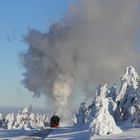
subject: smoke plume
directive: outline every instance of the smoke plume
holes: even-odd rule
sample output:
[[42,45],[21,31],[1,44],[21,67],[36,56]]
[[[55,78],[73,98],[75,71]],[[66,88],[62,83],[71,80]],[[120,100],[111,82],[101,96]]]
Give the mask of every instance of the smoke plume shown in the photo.
[[26,72],[24,74],[24,83],[26,88],[33,92],[35,96],[39,96],[43,94],[47,95],[47,99],[53,104],[56,109],[74,104],[74,101],[78,102],[77,97],[77,93],[79,96],[83,96],[83,92],[79,93],[79,91],[82,91],[90,86],[95,86],[99,82],[111,83],[116,81],[121,76],[122,72],[126,66],[131,64],[137,68],[139,68],[140,55],[136,48],[137,44],[136,37],[137,39],[137,32],[140,26],[140,1],[138,0],[79,0],[75,5],[71,5],[65,15],[63,20],[50,26],[49,31],[45,33],[35,30],[30,30],[28,34],[25,39],[29,47],[27,52],[23,53],[22,61],[23,65],[26,69]]

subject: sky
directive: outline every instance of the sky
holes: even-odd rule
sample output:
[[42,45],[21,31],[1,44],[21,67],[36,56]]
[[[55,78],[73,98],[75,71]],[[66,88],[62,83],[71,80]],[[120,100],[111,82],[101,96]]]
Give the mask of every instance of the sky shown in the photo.
[[29,94],[28,90],[24,88],[24,86],[21,81],[22,81],[23,77],[22,73],[24,72],[24,69],[21,64],[19,57],[20,53],[27,50],[28,45],[24,42],[23,37],[27,34],[29,29],[34,29],[39,30],[43,32],[47,31],[49,26],[56,21],[60,21],[62,19],[65,12],[68,7],[72,1],[73,0],[0,0],[0,49],[1,47],[0,54],[0,106],[8,106],[16,107],[29,106],[30,104],[34,107],[45,107],[46,105],[46,101],[44,97],[42,95],[38,100],[37,98],[33,98],[33,94]]
[[[28,36],[29,29],[33,29],[38,30],[42,32],[47,32],[52,23],[58,22],[62,20],[67,10],[71,4],[76,2],[76,0],[0,0],[0,54],[0,106],[9,106],[18,107],[29,106],[30,104],[34,107],[47,107],[46,98],[43,94],[40,98],[33,98],[33,94],[31,94],[28,90],[23,87],[22,80],[24,79],[23,74],[25,70],[22,65],[19,57],[21,52],[25,52],[28,48],[29,42],[28,44],[23,40],[24,36]],[[110,36],[114,37],[115,34],[115,39],[111,41],[108,46],[108,41],[104,43],[100,46],[107,46],[108,50],[107,56],[109,56],[109,59],[113,61],[110,62],[110,67],[106,66],[109,68],[112,67],[112,62],[114,63],[113,59],[111,59],[109,54],[112,47],[112,42],[118,46],[119,33],[125,33],[124,30],[127,30],[127,26],[129,29],[129,22],[133,25],[131,18],[133,17],[133,12],[127,8],[131,2],[126,4],[121,7],[118,1],[118,6],[123,10],[117,13],[120,15],[118,15],[114,12],[111,13],[112,16],[108,16],[108,12],[113,9],[113,11],[119,11],[118,8],[113,7],[109,7],[106,3],[100,5],[106,8],[101,9],[101,16],[98,8],[92,8],[94,2],[91,0],[85,0],[85,7],[81,8],[81,11],[77,11],[78,16],[77,21],[81,21],[83,17],[87,17],[84,19],[92,23],[92,18],[93,11],[98,16],[97,20],[102,21],[99,25],[95,24],[94,29],[92,24],[84,24],[76,26],[80,31],[76,32],[79,34],[75,34],[75,29],[73,34],[79,36],[76,39],[77,43],[83,48],[78,54],[84,53],[86,60],[91,60],[93,61],[88,61],[91,66],[95,67],[94,61],[91,58],[97,54],[97,59],[99,55],[98,48],[93,55],[91,48],[96,49],[96,46],[100,45],[100,40],[94,40],[87,35],[95,36],[93,31],[96,29],[100,37],[104,39],[110,40]],[[86,35],[82,37],[88,37],[88,41],[91,45],[97,41],[97,44],[92,47],[88,49],[84,49],[86,45],[82,44],[86,43],[85,38],[81,39],[81,33]],[[107,22],[107,27],[103,20],[107,21],[111,21],[115,20],[120,21],[121,18],[123,18],[122,22],[121,22],[123,26],[118,26],[121,24],[111,24],[111,22]],[[82,72],[87,71],[86,69],[81,72],[81,66],[80,70],[76,70],[78,74],[82,74],[82,76],[78,75],[79,77],[84,79]],[[129,34],[124,39],[122,43],[128,43]],[[140,33],[138,29],[138,36],[136,45],[140,45],[139,37]],[[99,65],[99,70],[97,67],[98,74],[101,75],[103,68],[101,69]],[[103,36],[106,30],[110,30],[109,35]],[[63,60],[70,60],[65,58],[65,56],[69,56],[70,53],[68,48],[68,55],[60,55],[64,56]],[[101,58],[101,62],[106,63],[104,58]],[[120,59],[122,62],[122,57],[118,57],[114,60]],[[124,55],[126,50],[122,51],[122,56]],[[108,18],[110,20],[105,20],[104,16]],[[120,44],[120,47],[116,47],[120,50],[122,49]],[[85,33],[85,29],[93,29],[93,30],[87,30]],[[82,43],[78,40],[80,39],[84,41]],[[83,68],[83,58],[81,62]],[[84,68],[89,68],[86,64]],[[87,78],[92,78],[91,74]],[[110,71],[106,72],[110,75]],[[123,16],[128,17],[128,19],[123,17]],[[107,29],[102,31],[102,28]],[[67,62],[63,64],[67,64],[70,66]],[[118,20],[114,17],[117,16]],[[91,69],[90,71],[96,72]],[[116,34],[118,38],[116,40]],[[106,10],[109,8],[111,10]],[[73,56],[73,51],[71,51]],[[115,76],[118,77],[116,73]],[[128,23],[128,26],[125,25]],[[74,7],[70,7],[74,9]],[[132,7],[133,10],[133,4]],[[113,73],[114,76],[114,70]]]

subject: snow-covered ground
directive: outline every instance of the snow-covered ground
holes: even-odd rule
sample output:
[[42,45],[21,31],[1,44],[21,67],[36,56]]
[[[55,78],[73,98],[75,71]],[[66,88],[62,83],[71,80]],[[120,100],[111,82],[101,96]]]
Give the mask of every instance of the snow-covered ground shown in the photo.
[[90,139],[90,134],[89,130],[85,127],[76,128],[72,127],[66,127],[54,129],[47,128],[49,129],[44,131],[41,130],[40,131],[38,130],[0,130],[0,139],[13,140],[23,140],[27,139],[29,140],[38,139],[55,140],[99,140],[104,139],[109,140],[107,139],[116,140],[139,140],[140,138],[140,126],[136,126],[136,127],[124,129],[123,133],[118,134],[114,135],[100,136],[95,136]]
[[62,128],[52,131],[52,132],[46,139],[50,140],[50,138],[53,139],[58,139],[62,140],[60,139],[73,140],[91,140],[104,139],[109,140],[107,139],[120,140],[118,139],[125,140],[131,140],[138,139],[136,140],[140,139],[140,126],[138,127],[124,129],[124,132],[119,134],[114,135],[100,136],[95,136],[91,138],[90,137],[90,133],[88,129],[84,128]]

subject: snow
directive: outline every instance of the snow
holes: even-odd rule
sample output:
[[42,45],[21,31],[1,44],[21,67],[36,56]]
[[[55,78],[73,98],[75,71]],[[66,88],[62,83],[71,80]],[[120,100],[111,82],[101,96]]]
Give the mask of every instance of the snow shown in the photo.
[[113,101],[114,99],[115,101],[117,91],[116,84],[114,84],[108,91],[108,97],[111,97]]
[[[73,120],[74,124],[73,126],[67,126],[59,125],[62,127],[56,128],[50,128],[49,126],[50,120],[50,116],[45,114],[38,114],[33,113],[31,107],[26,107],[21,111],[16,114],[12,113],[7,114],[9,115],[4,116],[0,113],[0,139],[16,139],[14,140],[23,139],[45,139],[52,140],[50,139],[69,140],[84,140],[107,139],[113,139],[117,140],[122,139],[140,139],[140,85],[139,76],[134,67],[128,65],[124,74],[121,79],[121,84],[120,89],[117,93],[116,83],[110,88],[108,89],[106,84],[102,86],[101,83],[97,88],[96,95],[93,99],[91,104],[87,107],[85,102],[82,102],[79,109],[75,115],[71,120]],[[64,122],[66,116],[60,117]],[[68,113],[66,113],[68,117]],[[64,109],[65,107],[61,108]]]
[[130,120],[133,122],[131,123],[136,123],[140,122],[140,117],[139,119],[140,111],[140,97],[139,93],[140,89],[139,80],[139,76],[137,72],[136,72],[134,67],[130,66],[128,66],[124,75],[122,76],[121,81],[121,87],[119,92],[116,98],[117,108],[115,112],[115,116],[116,121],[121,121],[121,120],[125,121]]
[[75,128],[77,127],[69,127],[59,128],[55,129],[48,133],[47,130],[45,132],[49,134],[43,138],[39,135],[34,135],[37,134],[38,130],[0,130],[0,138],[1,140],[5,139],[10,140],[15,140],[32,139],[37,139],[56,140],[98,140],[96,139],[101,140],[105,139],[108,140],[127,140],[125,139],[134,140],[139,140],[140,138],[140,127],[139,125],[132,128],[125,128],[123,129],[123,133],[110,135],[104,136],[95,136],[90,139],[90,132],[87,127]]
[[20,111],[16,114],[12,113],[10,113],[4,118],[1,113],[0,116],[0,128],[5,129],[23,129],[28,130],[38,128],[38,129],[45,128],[47,126],[49,126],[49,116],[48,116],[44,114],[38,114],[38,113],[36,114],[32,112],[31,113],[31,108],[28,108],[26,107],[22,110],[24,111]]
[[7,127],[8,129],[12,129],[13,125],[14,125],[14,121],[15,117],[14,118],[14,113],[10,113],[12,114],[8,114],[6,117]]
[[126,66],[126,71],[124,75],[121,80],[127,82],[127,84],[132,85],[134,89],[137,89],[138,88],[138,84],[139,76],[137,72],[136,72],[134,67],[132,66],[128,66],[127,68]]
[[79,125],[77,126],[82,126],[85,122],[86,124],[86,118],[87,112],[86,103],[82,102],[79,109],[78,114],[77,112],[76,116],[74,120],[74,124]]
[[124,96],[126,92],[127,88],[128,85],[133,87],[135,89],[139,88],[138,87],[139,76],[137,72],[136,72],[134,67],[130,66],[126,67],[126,69],[125,73],[122,77],[121,79],[122,85],[120,89],[120,91],[118,95],[117,96],[116,101],[120,101]]
[[100,92],[96,98],[95,105],[96,103],[96,109],[95,118],[94,116],[92,123],[91,121],[90,127],[91,135],[105,135],[117,133],[121,133],[122,131],[116,124],[114,119],[112,115],[109,112],[108,107],[109,105],[107,97],[106,99],[107,88],[107,84],[103,85],[105,86],[100,87]]

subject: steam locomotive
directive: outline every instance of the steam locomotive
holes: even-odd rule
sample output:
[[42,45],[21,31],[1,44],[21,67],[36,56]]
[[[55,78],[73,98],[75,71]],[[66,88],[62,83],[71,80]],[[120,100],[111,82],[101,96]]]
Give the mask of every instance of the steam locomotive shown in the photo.
[[59,123],[60,119],[57,115],[55,115],[51,117],[50,127],[54,127],[55,128],[59,127]]

